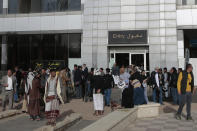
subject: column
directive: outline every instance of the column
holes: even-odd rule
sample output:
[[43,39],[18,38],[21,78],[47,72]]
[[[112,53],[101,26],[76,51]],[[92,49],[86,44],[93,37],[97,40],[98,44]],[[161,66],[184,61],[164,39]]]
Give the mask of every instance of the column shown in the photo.
[[183,68],[183,70],[185,65],[184,52],[184,34],[183,30],[179,30],[177,31],[177,35],[178,39],[177,37],[178,41],[178,62],[179,60],[178,65],[179,63],[178,67],[180,68]]
[[[6,35],[2,35],[2,39],[1,52],[1,70],[7,70],[7,36]],[[8,12],[8,0],[3,0],[3,13],[5,16]]]
[[8,0],[3,0],[3,14],[7,14],[8,10]]
[[2,46],[1,51],[2,49],[1,54],[1,70],[6,70],[7,68],[7,37],[8,36],[4,35],[2,37]]

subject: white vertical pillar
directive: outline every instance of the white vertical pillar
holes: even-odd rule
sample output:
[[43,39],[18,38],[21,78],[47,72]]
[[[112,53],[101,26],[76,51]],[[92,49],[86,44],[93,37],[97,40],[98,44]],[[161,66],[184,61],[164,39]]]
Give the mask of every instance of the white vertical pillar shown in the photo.
[[[1,51],[1,70],[6,70],[7,68],[7,36],[6,35],[2,35],[2,39],[1,42],[2,40]],[[3,0],[3,14],[6,15],[8,11],[8,0]]]
[[184,52],[184,34],[183,30],[178,30],[177,33],[178,41],[177,45],[178,43],[178,56],[179,64],[179,68],[183,68],[183,70],[185,65]]
[[4,35],[2,37],[2,46],[1,51],[2,49],[1,54],[1,70],[6,70],[7,68],[7,37],[8,36]]
[[3,0],[3,14],[7,14],[8,10],[8,0]]

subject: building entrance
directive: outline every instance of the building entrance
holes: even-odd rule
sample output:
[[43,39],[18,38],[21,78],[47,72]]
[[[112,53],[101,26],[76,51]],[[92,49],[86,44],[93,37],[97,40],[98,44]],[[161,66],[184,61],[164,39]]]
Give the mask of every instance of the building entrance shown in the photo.
[[130,59],[129,55],[131,54],[127,53],[116,53],[115,56],[116,60],[116,64],[120,67],[125,66],[123,67],[128,67],[130,63],[129,62],[129,57]]
[[120,67],[125,66],[123,67],[128,67],[130,65],[134,65],[139,67],[144,70],[147,70],[147,60],[146,60],[147,58],[146,53],[139,54],[137,53],[115,53],[115,60],[116,64]]
[[141,69],[148,71],[149,71],[149,54],[148,49],[144,48],[140,49],[142,48],[133,48],[129,49],[123,48],[116,49],[118,48],[116,48],[112,49],[114,48],[110,49],[110,56],[109,67],[112,67],[115,62],[119,67],[123,66],[127,68],[129,65],[133,65],[137,66]]
[[145,62],[144,59],[144,54],[131,54],[131,56],[130,63],[139,67],[144,67]]

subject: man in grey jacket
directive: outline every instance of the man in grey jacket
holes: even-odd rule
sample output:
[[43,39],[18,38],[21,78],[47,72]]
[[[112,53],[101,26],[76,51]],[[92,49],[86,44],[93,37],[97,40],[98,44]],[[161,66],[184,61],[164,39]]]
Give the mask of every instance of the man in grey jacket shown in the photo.
[[6,102],[8,98],[9,101],[9,109],[12,109],[13,107],[13,98],[14,94],[16,91],[16,79],[13,77],[12,72],[11,70],[8,70],[7,75],[2,78],[2,88],[3,86],[2,91],[2,101],[3,111],[5,111],[6,107]]

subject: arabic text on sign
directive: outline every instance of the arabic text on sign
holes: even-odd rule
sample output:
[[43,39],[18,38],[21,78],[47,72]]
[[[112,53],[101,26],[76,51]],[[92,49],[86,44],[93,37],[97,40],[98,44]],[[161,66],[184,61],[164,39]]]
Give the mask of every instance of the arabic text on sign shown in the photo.
[[113,34],[113,38],[116,39],[126,39],[124,38],[128,39],[132,39],[143,38],[143,35],[141,34],[135,34],[137,35],[130,34],[126,35],[120,34]]

